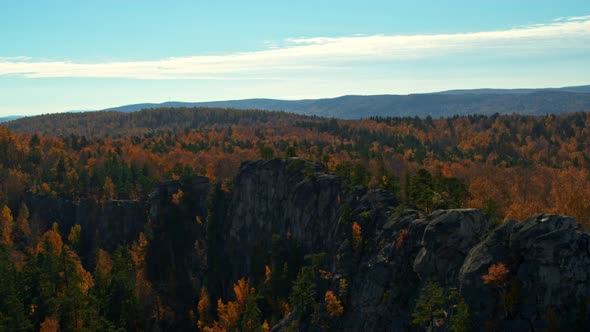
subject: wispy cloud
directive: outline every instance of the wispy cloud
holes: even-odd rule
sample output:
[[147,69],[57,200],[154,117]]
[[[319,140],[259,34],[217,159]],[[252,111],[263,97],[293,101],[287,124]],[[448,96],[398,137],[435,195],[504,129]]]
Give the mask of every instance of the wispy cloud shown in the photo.
[[83,63],[67,61],[37,61],[28,57],[8,58],[0,58],[0,75],[14,75],[32,78],[67,77],[157,79],[196,79],[229,78],[239,75],[263,76],[289,72],[303,72],[326,68],[353,66],[358,63],[365,63],[373,61],[400,61],[423,58],[432,58],[467,52],[496,52],[500,55],[513,55],[537,53],[541,54],[558,50],[590,49],[590,16],[560,17],[548,23],[495,31],[424,35],[359,35],[340,37],[293,38],[277,44],[270,44],[268,49],[258,51],[220,55],[177,57],[151,61],[136,61],[93,63]]
[[5,57],[1,57],[0,55],[0,62],[17,61],[25,61],[32,60],[32,58],[27,56],[23,56]]
[[590,19],[590,15],[585,15],[587,16],[580,16],[564,17],[560,17],[553,20],[554,22],[567,21],[585,21],[589,19]]

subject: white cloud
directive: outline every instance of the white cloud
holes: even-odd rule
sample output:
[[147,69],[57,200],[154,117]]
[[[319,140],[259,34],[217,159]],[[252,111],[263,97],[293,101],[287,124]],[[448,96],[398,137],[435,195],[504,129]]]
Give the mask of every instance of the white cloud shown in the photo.
[[0,62],[17,61],[25,61],[32,60],[32,58],[27,56],[16,56],[12,57],[0,57]]
[[554,21],[558,22],[561,21],[584,21],[590,19],[590,15],[585,15],[587,16],[582,16],[564,17],[560,17],[553,20]]
[[558,18],[549,23],[496,31],[425,35],[358,35],[342,37],[291,38],[280,44],[271,44],[268,49],[260,51],[207,56],[175,57],[152,61],[137,61],[94,63],[81,63],[66,61],[36,61],[27,57],[11,58],[0,58],[0,75],[14,75],[32,78],[66,77],[121,78],[150,79],[220,79],[249,75],[262,77],[283,74],[287,72],[311,72],[324,68],[345,67],[373,61],[400,61],[421,58],[433,58],[457,53],[474,52],[496,52],[500,55],[542,54],[556,50],[590,49],[590,16]]

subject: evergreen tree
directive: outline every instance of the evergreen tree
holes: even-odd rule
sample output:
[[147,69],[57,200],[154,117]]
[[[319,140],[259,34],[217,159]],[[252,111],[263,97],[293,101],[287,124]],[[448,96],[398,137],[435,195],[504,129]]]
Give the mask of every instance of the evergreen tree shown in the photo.
[[413,205],[428,212],[432,212],[433,202],[433,198],[435,193],[434,189],[434,185],[432,176],[426,169],[421,169],[416,172],[416,174],[410,178],[409,183],[408,190],[409,204]]
[[445,313],[444,309],[446,301],[444,294],[444,290],[437,284],[433,282],[428,282],[421,291],[420,295],[416,302],[416,306],[414,311],[412,314],[412,324],[426,330],[431,330],[440,325],[440,320],[445,318]]
[[314,281],[314,276],[310,266],[306,266],[300,271],[293,285],[292,292],[289,301],[292,308],[298,312],[300,318],[304,316],[316,303],[315,297],[316,293]]
[[111,281],[109,289],[109,293],[107,299],[107,318],[121,328],[128,330],[135,330],[138,328],[140,313],[138,297],[135,291],[135,286],[133,262],[129,252],[126,248],[120,248],[113,254],[113,263]]
[[459,302],[456,306],[456,310],[450,321],[450,332],[468,332],[472,330],[472,327],[469,312],[469,308],[462,297]]
[[25,291],[20,274],[16,269],[8,253],[7,249],[4,245],[0,245],[0,331],[32,331],[33,327],[29,319],[26,314],[23,299],[30,294],[24,294]]
[[429,282],[423,287],[417,300],[415,308],[412,314],[412,324],[421,329],[431,331],[437,328],[445,327],[445,329],[450,328],[451,331],[458,332],[470,331],[471,327],[469,315],[469,309],[463,298],[460,297],[456,289],[444,289],[434,282]]
[[241,326],[241,331],[246,332],[255,332],[260,330],[261,326],[261,312],[257,304],[257,297],[255,292],[251,291],[247,296],[242,317]]

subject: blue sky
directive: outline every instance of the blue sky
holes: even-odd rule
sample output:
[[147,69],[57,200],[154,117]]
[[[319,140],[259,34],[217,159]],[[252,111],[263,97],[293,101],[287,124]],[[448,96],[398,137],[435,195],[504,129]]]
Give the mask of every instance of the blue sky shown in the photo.
[[567,86],[590,84],[590,1],[503,1],[318,1],[194,1],[104,0],[95,2],[25,0],[21,1],[0,1],[0,116],[15,114],[25,115],[87,109],[99,109],[126,104],[143,102],[224,100],[260,97],[292,99],[330,97],[348,94],[403,94],[461,88],[495,87],[500,88]]

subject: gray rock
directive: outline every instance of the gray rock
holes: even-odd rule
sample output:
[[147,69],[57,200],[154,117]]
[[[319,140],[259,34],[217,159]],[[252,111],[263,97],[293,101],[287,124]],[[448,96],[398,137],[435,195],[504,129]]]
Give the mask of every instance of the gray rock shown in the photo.
[[454,285],[459,270],[466,256],[471,248],[478,243],[487,230],[488,226],[487,218],[480,211],[472,209],[462,210],[437,210],[427,218],[428,222],[421,241],[422,248],[413,263],[414,270],[422,279],[438,281],[442,286]]
[[[565,321],[572,320],[576,313],[578,301],[590,298],[590,255],[588,249],[588,234],[577,231],[577,225],[572,218],[553,215],[536,215],[520,223],[512,221],[496,228],[480,243],[472,249],[460,270],[459,282],[463,293],[480,321],[487,320],[498,316],[508,318],[517,315],[533,324],[540,324],[550,307]],[[517,292],[518,301],[512,308],[508,308],[508,314],[498,312],[497,307],[502,300],[493,286],[483,284],[482,277],[491,265],[500,262],[505,264],[510,272],[507,278],[513,285],[507,287],[507,291]]]

